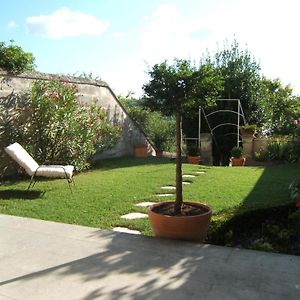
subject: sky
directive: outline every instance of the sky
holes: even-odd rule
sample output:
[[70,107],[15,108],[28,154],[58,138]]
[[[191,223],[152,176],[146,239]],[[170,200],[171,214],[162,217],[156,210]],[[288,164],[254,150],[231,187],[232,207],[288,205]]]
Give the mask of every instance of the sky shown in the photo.
[[260,64],[264,76],[271,79],[279,78],[284,85],[290,85],[296,94],[300,95],[300,58],[299,20],[300,1],[294,0],[134,0],[1,0],[0,40],[8,44],[11,39],[26,51],[34,54],[38,71],[47,73],[64,74],[72,74],[90,73],[108,83],[117,95],[127,96],[128,92],[133,92],[137,98],[142,95],[142,85],[148,81],[147,72],[150,67],[167,59],[171,62],[175,57],[198,61],[207,51],[212,54],[223,48],[226,40],[230,44],[235,38],[242,49],[248,49]]

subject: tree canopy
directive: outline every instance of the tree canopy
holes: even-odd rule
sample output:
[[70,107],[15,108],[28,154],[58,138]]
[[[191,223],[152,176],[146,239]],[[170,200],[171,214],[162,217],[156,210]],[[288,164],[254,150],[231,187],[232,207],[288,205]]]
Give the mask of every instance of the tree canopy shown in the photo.
[[165,61],[159,64],[154,65],[152,69],[147,72],[151,80],[146,84],[143,87],[145,93],[143,101],[144,105],[152,110],[159,111],[167,115],[173,115],[177,113],[181,114],[188,113],[196,106],[204,103],[207,105],[213,105],[215,99],[220,92],[221,84],[221,79],[211,66],[208,64],[197,67],[188,60],[175,59],[172,65]]
[[0,42],[0,68],[1,68],[8,72],[15,73],[20,73],[26,71],[31,71],[35,69],[35,65],[34,63],[35,59],[32,53],[26,52],[19,46],[15,45],[14,44],[12,40],[10,45],[6,46],[4,42]]
[[259,108],[261,84],[262,78],[260,65],[251,54],[248,49],[242,50],[241,51],[238,43],[235,39],[230,46],[225,45],[223,49],[216,52],[213,56],[209,55],[204,59],[211,63],[222,78],[223,80],[223,87],[219,97],[222,99],[239,99],[243,108],[246,119],[251,123],[259,123],[262,116]]

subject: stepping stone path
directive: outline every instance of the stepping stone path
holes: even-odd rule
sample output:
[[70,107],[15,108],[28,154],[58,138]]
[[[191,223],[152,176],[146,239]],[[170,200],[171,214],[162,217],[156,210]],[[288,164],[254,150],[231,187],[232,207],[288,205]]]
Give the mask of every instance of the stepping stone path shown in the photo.
[[113,231],[118,232],[132,234],[140,235],[142,233],[139,231],[135,230],[131,230],[127,228],[123,227],[117,227],[113,228]]
[[194,176],[196,175],[186,174],[181,176],[184,178],[193,178],[197,176]]
[[176,187],[174,186],[162,186],[161,189],[168,190],[176,190]]
[[130,214],[122,215],[121,218],[124,219],[129,219],[127,220],[137,219],[148,218],[148,215],[143,213],[128,213]]
[[148,207],[156,203],[157,202],[143,202],[135,204],[135,206],[144,207]]
[[[138,213],[132,213],[126,214],[120,217],[123,219],[131,220],[136,219],[148,218],[147,214],[136,212]],[[131,230],[127,228],[123,227],[116,227],[112,229],[114,230],[113,231],[132,234],[141,234],[139,231],[135,230]],[[142,207],[149,207],[157,202],[153,202],[147,201],[146,202],[142,202],[135,204],[135,206]],[[173,193],[158,193],[160,194],[156,194],[156,196],[161,197],[175,196],[174,195]],[[175,186],[168,185],[170,186],[162,186],[161,189],[164,190],[176,190]],[[193,173],[198,175],[199,174],[203,174],[207,171],[206,170],[200,169],[198,171],[194,171]],[[196,177],[196,175],[188,174],[186,174],[181,177],[186,178],[192,178]],[[189,185],[192,183],[188,181],[183,181],[182,184],[185,185]]]

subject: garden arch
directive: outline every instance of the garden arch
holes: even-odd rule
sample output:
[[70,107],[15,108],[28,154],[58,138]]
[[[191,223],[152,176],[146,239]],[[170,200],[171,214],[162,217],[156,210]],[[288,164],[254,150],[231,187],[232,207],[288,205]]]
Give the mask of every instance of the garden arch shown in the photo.
[[[201,121],[202,116],[203,116],[207,125],[215,145],[216,149],[220,156],[224,155],[223,154],[217,138],[215,132],[219,127],[230,126],[236,129],[227,133],[223,135],[226,136],[232,135],[236,136],[236,146],[238,147],[241,145],[240,126],[245,124],[246,122],[243,110],[241,103],[239,99],[217,99],[217,101],[221,101],[229,103],[229,102],[233,103],[234,109],[219,109],[207,114],[206,113],[203,107],[199,107],[199,119],[198,140],[198,144],[201,151],[201,125],[202,119]],[[227,115],[231,115],[231,118],[228,117],[228,121],[221,121],[213,124],[211,121],[211,117],[219,115],[222,114],[223,117]],[[236,118],[232,120],[232,116],[236,116]]]

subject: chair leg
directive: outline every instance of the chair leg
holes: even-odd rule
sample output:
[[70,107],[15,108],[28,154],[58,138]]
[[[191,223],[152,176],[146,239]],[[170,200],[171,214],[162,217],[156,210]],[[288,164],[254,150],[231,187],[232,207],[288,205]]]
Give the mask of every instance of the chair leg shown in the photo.
[[32,187],[33,188],[35,184],[36,180],[35,182],[34,177],[33,175],[31,178],[31,180],[27,189],[28,190]]
[[75,188],[75,184],[73,178],[69,179],[67,178],[68,185],[71,193],[72,195],[73,193],[71,186],[71,182],[72,184],[72,181]]

